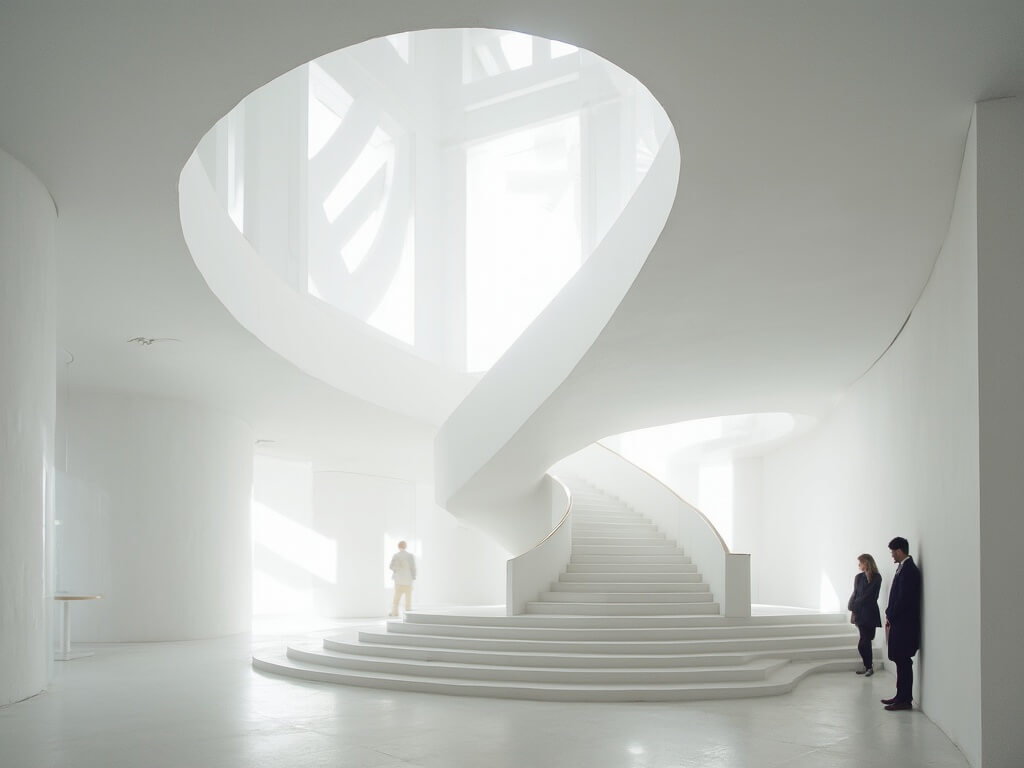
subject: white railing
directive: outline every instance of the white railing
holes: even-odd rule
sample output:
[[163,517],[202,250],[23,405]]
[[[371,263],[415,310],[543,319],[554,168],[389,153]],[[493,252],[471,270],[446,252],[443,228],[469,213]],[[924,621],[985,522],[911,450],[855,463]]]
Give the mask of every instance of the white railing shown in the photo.
[[722,615],[729,617],[750,617],[750,554],[731,553],[725,541],[708,518],[659,480],[606,446],[596,443],[557,463],[554,471],[575,475],[616,496],[653,521],[668,537],[676,540],[697,566],[721,606]]
[[560,519],[551,532],[529,551],[507,561],[506,613],[510,616],[524,613],[528,602],[537,598],[541,592],[549,590],[552,583],[556,581],[568,562],[571,554],[571,523],[572,501],[571,493],[566,485],[559,480],[548,475],[545,479],[550,489],[552,511],[565,509]]

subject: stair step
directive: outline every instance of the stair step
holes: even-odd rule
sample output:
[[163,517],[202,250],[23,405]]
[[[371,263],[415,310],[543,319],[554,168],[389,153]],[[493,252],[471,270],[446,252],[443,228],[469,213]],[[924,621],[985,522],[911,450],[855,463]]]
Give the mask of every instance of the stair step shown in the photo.
[[757,681],[680,684],[556,684],[503,682],[499,683],[341,670],[324,665],[301,662],[280,655],[253,657],[253,668],[299,679],[385,689],[456,695],[555,701],[582,701],[601,702],[702,700],[775,695],[791,691],[800,680],[813,671],[843,671],[856,669],[859,663],[833,660],[789,663],[762,680]]
[[855,651],[857,637],[849,633],[835,634],[791,634],[705,635],[670,629],[649,629],[645,630],[613,629],[578,630],[559,628],[509,628],[499,631],[492,627],[470,627],[454,625],[428,627],[418,633],[391,629],[384,633],[372,632],[359,632],[359,640],[433,647],[453,647],[482,650],[533,650],[552,653],[582,652],[596,653],[675,654],[698,654],[732,652],[769,652],[775,654],[790,653],[798,649],[837,648],[848,654]]
[[[623,535],[599,536],[580,536],[574,535],[571,540],[571,544],[574,551],[586,546],[627,546],[631,547],[650,546],[665,546],[667,541],[664,536],[656,537],[627,536]],[[673,550],[679,551],[677,547],[670,545]]]
[[677,584],[701,582],[701,576],[695,572],[690,573],[664,572],[607,572],[600,571],[588,573],[567,572],[559,575],[559,583],[563,584],[572,583],[587,583],[591,584],[602,583],[613,583],[622,584],[633,583],[637,584],[660,583],[673,583]]
[[573,534],[581,534],[593,532],[601,535],[622,534],[633,534],[658,533],[657,525],[641,523],[599,523],[582,521],[574,517],[572,524]]
[[643,603],[707,603],[712,602],[712,595],[708,589],[701,592],[603,592],[560,590],[541,592],[539,599],[544,602],[557,603],[618,603],[622,604]]
[[611,560],[607,558],[591,556],[574,556],[567,565],[566,573],[671,573],[698,574],[697,566],[691,563],[689,558],[685,556],[656,556],[656,561],[652,562],[650,558],[628,558],[624,561],[620,559]]
[[771,672],[786,664],[786,660],[774,659],[756,659],[740,664],[724,666],[656,668],[596,668],[479,664],[372,656],[322,649],[306,649],[299,647],[288,647],[287,656],[295,660],[352,670],[406,675],[506,682],[616,684],[684,683],[742,681],[763,679]]
[[573,520],[585,525],[601,525],[644,526],[654,525],[649,519],[636,513],[627,513],[599,512],[584,510],[578,510],[574,508],[572,516]]
[[[571,644],[535,641],[469,640],[458,638],[407,637],[399,638],[383,633],[360,633],[358,642],[328,638],[323,640],[323,649],[359,655],[439,661],[517,666],[527,666],[644,668],[728,666],[745,663],[757,658],[770,657],[780,652],[770,649],[747,651],[726,651],[698,653],[686,649],[682,652],[649,652],[640,644],[630,652],[615,652],[614,647],[622,644],[606,644],[609,648],[593,648]],[[785,658],[850,659],[849,644],[785,650]]]
[[708,602],[684,603],[680,602],[664,603],[645,602],[629,603],[624,602],[586,603],[552,602],[536,601],[527,603],[527,613],[562,614],[608,615],[669,615],[720,614],[720,607],[718,603]]
[[570,564],[604,564],[609,565],[638,564],[660,565],[669,564],[690,565],[691,561],[690,556],[679,553],[677,549],[675,554],[658,553],[644,554],[618,554],[573,552],[570,557]]
[[603,555],[622,556],[629,555],[633,556],[640,555],[646,556],[651,555],[682,555],[682,551],[677,546],[662,542],[654,544],[635,545],[621,544],[591,545],[572,545],[572,555]]
[[606,593],[708,593],[710,589],[707,584],[697,581],[691,582],[619,581],[614,582],[602,581],[566,581],[561,579],[557,582],[553,582],[551,586],[551,592]]
[[616,628],[633,630],[651,628],[701,630],[743,630],[749,628],[763,628],[767,631],[800,627],[809,632],[826,630],[857,638],[856,630],[849,622],[849,615],[845,612],[792,614],[784,615],[762,615],[740,618],[730,618],[719,616],[685,617],[631,617],[538,616],[518,615],[512,616],[492,614],[471,615],[417,611],[411,611],[401,620],[387,621],[387,628],[427,624],[438,626],[449,625],[503,627],[551,627],[583,629]]
[[[629,639],[635,635],[623,636],[624,632],[596,631],[588,636],[578,631],[554,630],[542,632],[515,632],[524,637],[482,636],[436,630],[445,634],[425,634],[362,631],[358,633],[359,643],[410,647],[504,653],[529,653],[549,655],[584,656],[631,655],[648,657],[677,656],[699,663],[705,656],[727,654],[781,655],[788,658],[796,654],[838,654],[848,659],[857,640],[849,635],[757,635],[726,637],[692,635],[681,636],[661,631],[650,630],[652,637],[665,636],[669,639]],[[613,639],[587,639],[591,637],[609,637]],[[878,657],[884,658],[884,653],[879,652]]]
[[591,528],[583,529],[574,526],[571,532],[573,543],[586,543],[579,540],[584,539],[601,539],[597,543],[613,543],[620,541],[639,539],[656,539],[662,543],[671,541],[655,528],[644,530],[637,530],[641,527],[630,526],[624,530],[612,530]]

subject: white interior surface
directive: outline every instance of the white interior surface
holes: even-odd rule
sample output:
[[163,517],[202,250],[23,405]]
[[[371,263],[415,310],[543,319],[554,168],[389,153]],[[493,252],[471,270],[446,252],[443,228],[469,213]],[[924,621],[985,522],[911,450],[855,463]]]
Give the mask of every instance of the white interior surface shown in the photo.
[[[919,701],[978,765],[1023,752],[1012,706],[1017,687],[1006,643],[1021,636],[1014,601],[1017,530],[1017,389],[1019,321],[1012,258],[1020,203],[1012,197],[1019,153],[1001,156],[1017,118],[991,134],[979,128],[982,162],[1007,168],[982,190],[979,216],[1007,205],[1004,222],[980,230],[983,281],[975,315],[963,282],[942,278],[975,243],[964,197],[949,228],[974,103],[1024,92],[1024,15],[1019,0],[826,3],[795,6],[753,2],[651,5],[565,1],[322,4],[300,15],[284,0],[190,6],[141,0],[104,5],[12,0],[0,12],[0,145],[41,181],[58,207],[56,309],[39,315],[37,303],[4,302],[4,329],[57,323],[58,343],[75,356],[70,391],[126,389],[231,414],[292,459],[332,458],[331,470],[362,471],[420,451],[405,440],[430,429],[300,372],[244,330],[209,290],[186,250],[176,188],[184,162],[206,131],[245,95],[306,60],[348,44],[413,28],[478,25],[528,32],[585,46],[639,77],[665,107],[685,152],[673,209],[642,270],[586,355],[572,361],[543,411],[524,406],[510,422],[531,414],[530,435],[509,450],[514,462],[538,461],[537,476],[562,455],[605,434],[714,415],[774,411],[823,415],[854,385],[826,426],[777,460],[763,460],[765,501],[762,531],[777,546],[762,554],[765,601],[784,591],[793,601],[822,607],[844,600],[857,551],[876,551],[895,533],[907,535],[926,572],[926,591],[963,610],[928,605]],[[128,748],[135,732],[177,738],[160,717],[101,717],[96,685],[90,684],[59,748],[116,747],[92,732],[116,733],[119,750]],[[0,546],[44,582],[48,564],[38,544],[38,506],[1,510],[16,539]],[[4,642],[47,656],[35,622],[3,623]],[[888,742],[887,763],[928,753],[903,720]],[[20,740],[47,730],[31,703],[12,707]],[[867,374],[917,304],[944,242],[946,252],[924,301],[891,352]],[[504,384],[514,392],[550,363],[546,357],[525,359]],[[52,389],[50,373],[26,366],[21,382],[35,393]],[[475,428],[509,433],[500,409],[481,409]],[[3,425],[16,423],[22,404],[3,379]],[[970,328],[982,317],[981,370],[971,373]],[[99,675],[128,705],[133,676]],[[126,345],[136,335],[181,338],[181,345]],[[984,463],[980,493],[993,495],[976,517],[979,455]],[[507,442],[499,436],[475,457],[486,463]],[[5,611],[22,611],[24,603],[5,589],[0,596]],[[147,562],[123,579],[156,580]],[[831,725],[846,736],[851,713],[842,710]],[[186,487],[199,482],[204,468],[192,464]],[[44,477],[52,466],[45,451],[36,451]],[[978,619],[999,618],[995,638]],[[191,687],[178,697],[179,713],[192,700]],[[150,690],[145,702],[175,706]],[[788,713],[803,729],[807,709]],[[12,466],[2,464],[4,490]]]
[[[1019,709],[1024,680],[1024,671],[1015,658],[1024,627],[1018,579],[1008,576],[1019,568],[1019,544],[1024,538],[1024,519],[1020,507],[1024,486],[1019,458],[1024,454],[1024,413],[1018,406],[1024,369],[1024,343],[1020,331],[1024,326],[1024,190],[1024,99],[1008,99],[979,105],[977,112],[978,158],[978,341],[980,421],[980,627],[982,745],[981,754],[984,765],[1011,765],[1024,755],[1024,735],[1014,711]],[[973,538],[961,543],[970,546],[974,546]]]
[[52,524],[54,440],[56,393],[54,293],[54,204],[44,187],[27,168],[0,149],[0,404],[0,472],[0,639],[0,707],[45,689],[48,677],[51,598],[50,559]]
[[59,586],[70,593],[102,594],[104,599],[73,608],[74,639],[108,642],[213,637],[247,630],[251,621],[251,553],[250,530],[253,441],[251,428],[235,417],[188,403],[120,393],[77,391],[67,406],[67,446],[61,446],[66,493],[57,498],[61,554],[57,564]]
[[[982,643],[988,628],[978,631],[984,597],[980,590],[978,567],[961,567],[988,558],[979,548],[978,409],[978,233],[977,227],[978,151],[976,141],[985,119],[979,110],[978,131],[969,134],[950,231],[931,278],[904,331],[883,358],[849,391],[828,418],[815,430],[763,458],[764,522],[750,554],[759,565],[759,602],[784,602],[807,607],[844,608],[856,571],[856,558],[862,551],[874,554],[883,578],[882,607],[894,573],[886,544],[894,536],[905,536],[925,579],[922,650],[915,661],[915,699],[977,765],[1010,765],[1013,761],[982,761]],[[1012,743],[1014,736],[1004,731],[1002,738]]]
[[[943,733],[920,712],[885,712],[877,700],[892,693],[894,677],[884,671],[865,681],[849,672],[814,675],[791,694],[771,698],[685,703],[595,704],[503,700],[404,693],[293,681],[254,672],[249,663],[251,644],[247,635],[208,641],[95,647],[96,656],[60,666],[50,692],[0,712],[0,732],[5,768],[31,768],[42,765],[100,768],[207,766],[214,768],[245,766],[381,768],[440,768],[481,765],[509,768],[552,765],[645,768],[656,766],[702,766],[710,768],[891,768],[895,754],[902,768],[966,768],[968,762]],[[281,647],[289,638],[264,634],[255,641]],[[338,629],[323,624],[321,634]]]

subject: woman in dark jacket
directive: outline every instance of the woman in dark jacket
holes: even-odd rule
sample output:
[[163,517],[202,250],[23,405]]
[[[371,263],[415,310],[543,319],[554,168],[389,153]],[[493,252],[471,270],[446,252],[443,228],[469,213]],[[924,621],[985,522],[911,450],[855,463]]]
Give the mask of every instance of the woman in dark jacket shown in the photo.
[[856,673],[868,677],[873,675],[873,662],[872,645],[877,627],[881,627],[881,619],[878,605],[878,601],[882,580],[874,559],[870,554],[861,554],[858,558],[860,573],[855,577],[853,593],[850,598],[848,608],[852,613],[851,622],[857,626],[860,634],[858,649],[863,660],[864,668]]

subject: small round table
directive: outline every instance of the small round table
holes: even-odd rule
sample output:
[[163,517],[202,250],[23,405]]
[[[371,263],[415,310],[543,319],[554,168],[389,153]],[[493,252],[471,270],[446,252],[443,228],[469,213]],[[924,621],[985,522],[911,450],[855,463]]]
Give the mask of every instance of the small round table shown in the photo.
[[90,595],[58,594],[54,596],[54,600],[62,602],[63,608],[62,642],[60,651],[53,657],[58,661],[65,661],[95,655],[91,652],[71,652],[71,643],[70,605],[72,601],[102,599],[102,595]]

